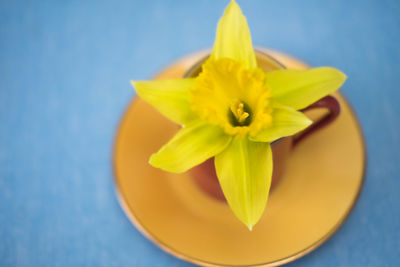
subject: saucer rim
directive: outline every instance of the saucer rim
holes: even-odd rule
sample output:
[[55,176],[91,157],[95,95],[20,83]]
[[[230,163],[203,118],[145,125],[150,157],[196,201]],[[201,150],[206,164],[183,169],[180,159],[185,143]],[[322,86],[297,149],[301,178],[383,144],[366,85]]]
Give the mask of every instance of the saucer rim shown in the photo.
[[[353,107],[344,95],[337,91],[337,93],[344,103],[345,102],[348,107],[350,115],[354,120],[360,140],[361,140],[363,152],[362,157],[362,168],[361,181],[354,199],[350,207],[347,211],[334,227],[318,240],[309,246],[293,254],[283,258],[269,262],[246,265],[238,264],[240,265],[223,264],[211,262],[187,255],[169,246],[154,235],[146,227],[136,216],[133,209],[125,200],[124,194],[120,191],[121,186],[119,182],[116,164],[117,145],[122,126],[127,116],[129,110],[136,102],[139,99],[137,95],[129,102],[122,115],[117,128],[114,140],[112,158],[114,187],[118,201],[125,214],[131,222],[139,231],[142,234],[154,244],[166,252],[179,259],[187,261],[198,265],[210,267],[239,267],[250,266],[259,267],[263,266],[266,267],[282,265],[293,261],[306,255],[319,247],[335,234],[348,218],[354,209],[362,191],[365,181],[365,176],[367,168],[367,153],[365,137],[359,120],[355,112]],[[272,52],[267,50],[267,53],[271,54],[272,57],[278,56],[289,57],[284,54]],[[172,66],[184,59],[194,55],[190,54],[183,58],[173,62],[168,66]],[[290,58],[298,63],[305,64],[303,62],[291,57]]]

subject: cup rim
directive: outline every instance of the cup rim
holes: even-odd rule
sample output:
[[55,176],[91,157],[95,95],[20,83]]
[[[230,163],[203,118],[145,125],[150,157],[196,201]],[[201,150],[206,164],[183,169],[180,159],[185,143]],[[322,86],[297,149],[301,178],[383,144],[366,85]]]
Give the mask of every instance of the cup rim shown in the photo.
[[[207,54],[201,58],[193,65],[186,71],[183,77],[186,78],[190,78],[195,71],[196,70],[209,58],[211,53],[209,52],[207,52]],[[281,69],[287,69],[285,65],[284,65],[272,56],[266,52],[259,49],[254,49],[256,54],[262,55],[264,57],[268,58],[268,59],[281,67]]]

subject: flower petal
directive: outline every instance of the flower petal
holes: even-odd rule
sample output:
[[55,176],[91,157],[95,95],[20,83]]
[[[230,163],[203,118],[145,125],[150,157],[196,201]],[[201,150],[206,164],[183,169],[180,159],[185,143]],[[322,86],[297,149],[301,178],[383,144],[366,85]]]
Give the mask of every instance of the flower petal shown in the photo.
[[182,173],[212,157],[219,153],[227,147],[231,141],[232,137],[225,134],[223,130],[219,127],[211,125],[199,120],[197,120],[183,128],[165,145],[156,153],[151,156],[149,163],[153,166],[174,173]]
[[308,70],[279,70],[271,72],[267,74],[267,83],[270,87],[272,91],[272,97],[279,101],[280,103],[294,108],[297,110],[305,108],[323,97],[337,90],[343,84],[346,79],[346,75],[336,69],[329,67],[321,67]]
[[272,176],[272,153],[269,143],[253,142],[245,138],[240,139],[234,138],[229,147],[215,157],[215,165],[219,181],[228,203],[235,214],[239,219],[251,229],[259,220],[265,208],[267,202]]
[[165,116],[176,123],[183,125],[191,121],[196,116],[191,109],[189,99],[189,89],[195,85],[195,78],[189,78],[187,79],[165,80],[143,81],[130,82],[136,90],[139,96],[149,103]]
[[257,67],[255,53],[252,44],[251,37],[245,16],[243,15],[239,6],[234,0],[232,0],[225,10],[223,15],[218,24],[215,43],[213,48],[212,55],[215,59],[224,58],[230,58],[238,61],[242,61],[246,63],[246,67],[251,68]]
[[292,108],[286,106],[280,105],[275,102],[272,106],[273,110],[271,114],[272,120],[270,126],[262,130],[255,135],[249,137],[251,140],[261,142],[271,142],[276,140],[282,137],[290,136],[304,129],[309,126],[312,122],[307,116],[300,112]]

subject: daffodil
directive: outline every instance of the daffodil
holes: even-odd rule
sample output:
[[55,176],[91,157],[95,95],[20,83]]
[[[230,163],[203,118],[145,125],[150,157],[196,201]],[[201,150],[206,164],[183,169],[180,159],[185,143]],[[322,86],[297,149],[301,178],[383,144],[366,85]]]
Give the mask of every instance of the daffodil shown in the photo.
[[266,73],[258,67],[247,22],[237,3],[231,0],[218,24],[215,43],[211,55],[202,66],[202,71],[197,77],[170,80],[140,81],[132,82],[139,96],[152,105],[166,117],[182,127],[174,137],[150,158],[149,162],[152,166],[174,173],[182,173],[212,157],[215,157],[215,167],[221,187],[229,205],[238,219],[251,229],[260,218],[266,206],[271,182],[273,164],[270,143],[280,138],[293,135],[309,126],[312,122],[300,110],[338,89],[346,79],[345,75],[334,68],[324,67],[307,70],[279,70]]

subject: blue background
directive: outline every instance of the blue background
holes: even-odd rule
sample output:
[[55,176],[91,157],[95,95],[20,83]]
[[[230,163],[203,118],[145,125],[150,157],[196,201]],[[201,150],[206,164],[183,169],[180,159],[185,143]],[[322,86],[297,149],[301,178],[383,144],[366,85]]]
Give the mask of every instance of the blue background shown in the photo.
[[[172,61],[189,53],[212,46],[216,24],[228,1],[205,0],[109,1],[43,1],[0,1],[0,266],[192,266],[163,252],[141,235],[131,224],[119,206],[113,189],[112,148],[117,126],[125,108],[134,95],[129,79],[147,79]],[[289,266],[394,266],[399,264],[400,246],[400,104],[400,1],[345,1],[291,1],[285,0],[249,1],[239,0],[250,26],[255,44],[287,52],[315,66],[328,65],[341,69],[349,78],[342,91],[352,103],[361,121],[368,147],[368,165],[365,185],[354,211],[340,230],[323,246]]]

